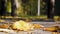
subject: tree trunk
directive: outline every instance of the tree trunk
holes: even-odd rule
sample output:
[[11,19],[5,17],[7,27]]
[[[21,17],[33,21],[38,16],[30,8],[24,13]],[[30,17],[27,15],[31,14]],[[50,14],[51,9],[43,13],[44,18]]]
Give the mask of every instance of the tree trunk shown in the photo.
[[16,5],[15,0],[11,0],[11,16],[16,16]]
[[6,0],[0,0],[1,5],[0,6],[1,7],[0,10],[1,8],[0,13],[1,16],[5,16],[6,14],[6,8],[7,10],[6,5]]
[[47,3],[47,18],[49,19],[53,19],[54,17],[54,5],[52,1],[53,0],[49,0]]

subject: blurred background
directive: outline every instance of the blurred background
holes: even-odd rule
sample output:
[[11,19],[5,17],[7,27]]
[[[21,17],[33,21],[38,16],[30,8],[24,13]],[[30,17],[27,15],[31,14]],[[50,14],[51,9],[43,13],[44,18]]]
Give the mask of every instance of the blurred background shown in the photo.
[[[51,19],[55,19],[59,18],[60,14],[60,7],[59,2],[60,0],[54,0],[53,2],[50,0],[0,0],[0,17],[3,18],[1,17],[5,16],[9,17],[7,16],[12,17],[10,16],[14,17],[17,16],[18,17],[22,17],[35,18],[44,18]],[[39,3],[39,1],[40,1],[40,2]],[[39,6],[38,7],[38,5],[39,5]],[[51,8],[50,9],[50,7],[51,7]]]

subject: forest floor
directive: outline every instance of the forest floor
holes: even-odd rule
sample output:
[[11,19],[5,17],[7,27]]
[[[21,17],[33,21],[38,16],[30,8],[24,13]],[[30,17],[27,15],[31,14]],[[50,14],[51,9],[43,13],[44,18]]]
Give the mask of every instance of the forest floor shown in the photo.
[[[49,20],[45,17],[27,17],[29,18],[25,17],[9,17],[3,18],[3,16],[0,20],[0,24],[11,24],[17,21],[22,20],[26,21],[26,20],[30,22],[30,23],[34,23],[42,25],[46,27],[57,26],[59,26],[60,28],[60,21],[58,21],[58,17],[57,16],[53,18],[55,19],[53,20]],[[47,34],[51,34],[51,32],[47,32],[40,30],[41,34],[45,34],[46,33]],[[1,32],[0,32],[1,34],[5,34]],[[30,21],[31,18],[32,21]],[[44,32],[45,33],[43,33],[43,32]]]

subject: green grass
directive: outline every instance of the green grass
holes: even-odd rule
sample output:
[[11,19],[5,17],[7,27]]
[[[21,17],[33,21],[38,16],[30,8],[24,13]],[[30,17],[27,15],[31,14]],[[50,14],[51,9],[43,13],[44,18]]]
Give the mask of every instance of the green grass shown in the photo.
[[[47,16],[43,16],[45,15],[41,16],[26,16],[14,17],[9,16],[9,17],[7,15],[7,18],[29,18],[33,19],[33,18],[37,19],[35,18],[47,19]],[[54,20],[58,21],[56,20],[58,20],[58,16],[54,16]],[[4,17],[3,16],[3,18],[4,18]]]

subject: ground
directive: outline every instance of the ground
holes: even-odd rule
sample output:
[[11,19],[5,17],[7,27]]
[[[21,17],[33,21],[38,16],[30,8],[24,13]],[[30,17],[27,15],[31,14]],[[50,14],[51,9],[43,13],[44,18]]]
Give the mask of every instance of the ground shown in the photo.
[[[47,22],[43,20],[44,21],[32,21],[28,23],[34,23],[42,25],[46,27],[57,26],[59,26],[60,28],[60,23],[59,25],[60,22],[57,21]],[[17,18],[19,19],[17,20],[14,18],[15,19],[8,18],[6,19],[4,19],[0,20],[0,24],[9,24],[14,23],[14,22],[19,20],[21,19]],[[42,34],[52,34],[52,32],[42,31],[44,30],[39,30],[39,33]],[[26,32],[22,33],[23,32],[18,32],[18,33],[19,34],[23,34],[25,33],[28,34]],[[11,32],[8,34],[18,34],[17,33],[14,33],[16,32],[12,33]],[[6,33],[0,32],[0,34],[4,34]],[[24,18],[20,20],[22,20],[26,20]],[[32,33],[35,34],[37,33]]]

